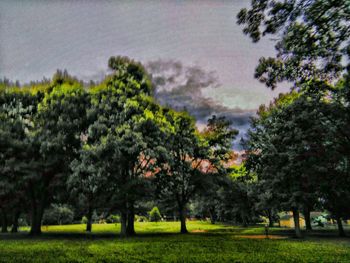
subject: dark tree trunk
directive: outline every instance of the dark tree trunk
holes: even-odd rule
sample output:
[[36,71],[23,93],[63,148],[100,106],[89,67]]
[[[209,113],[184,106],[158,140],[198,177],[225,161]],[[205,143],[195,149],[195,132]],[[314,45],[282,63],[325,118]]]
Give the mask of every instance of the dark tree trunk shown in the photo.
[[180,206],[179,213],[181,224],[181,231],[179,231],[183,234],[184,234],[188,233],[186,225],[186,206],[184,205],[182,206]]
[[43,193],[39,202],[36,202],[34,198],[32,201],[31,221],[31,226],[30,235],[40,235],[41,233],[41,228],[42,220],[44,212],[46,202],[46,198],[47,198],[45,193]]
[[274,224],[272,211],[269,209],[268,208],[267,213],[269,221],[269,227],[273,227],[273,223]]
[[216,221],[215,208],[213,208],[213,207],[209,209],[209,213],[211,222],[211,224],[215,224]]
[[346,235],[343,227],[341,218],[340,216],[336,216],[336,219],[338,227],[338,232],[340,237],[345,237]]
[[39,208],[35,207],[36,208],[32,208],[31,215],[31,226],[30,235],[40,235],[41,233],[41,227],[42,217],[42,213]]
[[128,236],[131,236],[136,234],[135,232],[134,223],[135,215],[134,208],[133,204],[130,204],[128,212],[127,221],[127,227],[126,232]]
[[300,228],[299,215],[299,211],[297,209],[293,209],[293,216],[295,228],[295,234],[297,238],[301,238],[302,236]]
[[121,226],[120,235],[123,237],[127,236],[127,213],[124,211],[122,211],[121,214]]
[[93,209],[91,204],[89,204],[88,209],[87,219],[86,230],[87,232],[91,232],[92,230],[92,223]]
[[7,233],[8,221],[6,212],[4,208],[1,208],[1,232],[3,233]]
[[309,208],[307,207],[305,207],[303,212],[304,212],[305,221],[306,229],[306,230],[311,231],[312,229],[311,222],[311,218],[310,214],[311,212]]
[[245,217],[243,217],[245,216],[241,217],[242,221],[242,226],[244,227],[248,227],[248,223]]
[[17,233],[18,231],[18,222],[20,214],[20,212],[18,211],[16,211],[13,218],[13,223],[11,231],[13,233]]

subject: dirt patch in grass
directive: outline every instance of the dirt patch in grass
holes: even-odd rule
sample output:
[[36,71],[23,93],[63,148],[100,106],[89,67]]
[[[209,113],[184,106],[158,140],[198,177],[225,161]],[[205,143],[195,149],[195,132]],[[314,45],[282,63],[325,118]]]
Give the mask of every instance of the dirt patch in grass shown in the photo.
[[197,229],[198,230],[193,230],[190,232],[195,233],[204,233],[209,231],[205,230]]
[[286,239],[288,238],[287,236],[273,235],[269,235],[267,238],[266,235],[239,235],[241,236],[237,236],[241,238],[256,239]]

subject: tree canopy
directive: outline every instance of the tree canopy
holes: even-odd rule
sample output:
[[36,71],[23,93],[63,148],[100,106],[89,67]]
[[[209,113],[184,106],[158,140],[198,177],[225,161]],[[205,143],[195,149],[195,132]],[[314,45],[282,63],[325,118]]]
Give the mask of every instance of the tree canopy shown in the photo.
[[[348,0],[288,0],[284,1],[264,0],[252,0],[250,9],[243,8],[237,16],[237,23],[244,26],[243,31],[245,34],[249,35],[253,42],[257,42],[263,37],[270,35],[275,42],[276,57],[261,58],[256,69],[255,77],[266,84],[268,87],[275,88],[279,82],[287,81],[300,84],[308,80],[316,78],[323,80],[329,80],[339,79],[346,68],[346,63],[348,63],[350,54],[350,5]],[[299,88],[302,86],[294,86]]]

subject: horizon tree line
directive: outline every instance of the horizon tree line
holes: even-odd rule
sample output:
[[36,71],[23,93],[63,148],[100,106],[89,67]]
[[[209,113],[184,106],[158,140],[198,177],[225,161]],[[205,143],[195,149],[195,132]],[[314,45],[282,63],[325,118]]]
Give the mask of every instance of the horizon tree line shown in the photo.
[[[134,221],[138,203],[156,194],[160,199],[165,197],[175,204],[181,219],[181,233],[186,233],[186,207],[202,187],[207,177],[219,174],[224,177],[227,172],[222,163],[231,151],[231,143],[237,133],[223,117],[212,117],[203,133],[196,128],[194,119],[185,112],[178,112],[158,104],[152,96],[153,88],[151,79],[141,64],[126,57],[110,57],[108,65],[115,72],[107,77],[100,84],[87,88],[79,81],[65,72],[58,72],[50,82],[36,83],[32,86],[18,87],[2,87],[0,91],[1,109],[0,145],[1,149],[0,205],[2,213],[2,224],[4,232],[11,214],[14,227],[18,224],[19,213],[26,213],[30,215],[30,235],[40,235],[44,212],[50,204],[78,195],[79,203],[85,205],[87,220],[87,231],[91,231],[93,210],[102,204],[110,210],[118,211],[121,216],[121,236],[135,235]],[[203,160],[209,161],[215,169],[209,173],[198,169]]]
[[[252,0],[250,8],[241,9],[236,20],[243,28],[243,32],[255,42],[269,35],[275,38],[276,57],[261,57],[254,76],[272,90],[283,82],[291,85],[291,92],[281,95],[269,105],[261,106],[251,122],[252,127],[243,143],[248,158],[240,168],[225,167],[236,132],[224,118],[212,117],[204,131],[197,131],[194,120],[187,113],[160,106],[153,98],[152,79],[140,64],[127,58],[113,56],[109,61],[109,67],[115,72],[100,83],[91,83],[89,88],[66,72],[59,72],[52,80],[19,87],[7,80],[0,82],[1,155],[0,160],[1,169],[0,200],[3,230],[7,224],[7,215],[10,210],[15,225],[21,211],[31,214],[31,234],[39,234],[43,214],[47,205],[66,199],[67,193],[78,195],[79,204],[83,203],[88,215],[87,230],[91,230],[91,215],[94,208],[105,206],[108,211],[117,210],[121,216],[121,235],[134,235],[134,219],[142,202],[159,199],[166,207],[177,210],[181,220],[181,232],[186,233],[186,217],[188,206],[194,204],[202,214],[210,215],[211,221],[233,221],[247,225],[258,221],[260,216],[266,216],[272,225],[279,211],[292,211],[295,223],[295,235],[301,237],[299,222],[300,213],[304,213],[307,231],[312,229],[310,214],[311,210],[327,210],[337,222],[340,235],[346,235],[341,222],[349,217],[350,146],[350,91],[349,62],[350,52],[350,6],[347,0],[302,0],[294,1]],[[204,171],[199,167],[207,160],[215,168]]]

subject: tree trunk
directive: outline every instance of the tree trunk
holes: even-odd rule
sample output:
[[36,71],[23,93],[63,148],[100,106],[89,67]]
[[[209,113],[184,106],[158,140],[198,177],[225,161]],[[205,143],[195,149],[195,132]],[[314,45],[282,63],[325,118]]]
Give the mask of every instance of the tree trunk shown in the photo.
[[241,217],[242,221],[242,226],[244,227],[248,227],[248,223],[245,216],[243,216]]
[[186,225],[186,209],[185,204],[184,206],[180,206],[179,212],[181,224],[181,229],[180,233],[183,234],[184,234],[188,233]]
[[8,221],[6,212],[4,208],[1,208],[1,226],[2,224],[1,231],[3,233],[7,233],[7,231]]
[[135,232],[134,223],[135,215],[134,208],[133,204],[130,204],[128,212],[127,221],[127,227],[126,232],[128,236],[131,236],[136,234]]
[[41,228],[42,214],[39,210],[41,209],[36,208],[32,208],[31,215],[31,226],[30,235],[40,235],[41,233]]
[[19,210],[18,212],[17,210],[14,215],[12,228],[11,231],[13,233],[17,233],[18,231],[18,222],[20,214]]
[[210,218],[211,222],[211,224],[215,224],[216,220],[215,212],[215,208],[210,208],[209,211]]
[[40,235],[41,233],[41,228],[42,220],[44,212],[45,205],[46,201],[46,196],[44,193],[43,195],[40,202],[37,203],[35,200],[32,200],[31,222],[31,226],[30,235]]
[[93,211],[92,206],[90,203],[88,207],[87,221],[86,228],[86,232],[91,232],[92,230],[92,221]]
[[295,234],[297,238],[301,238],[302,236],[300,228],[299,215],[299,211],[297,209],[293,209],[293,216],[295,228]]
[[269,223],[269,227],[273,227],[274,221],[273,222],[273,217],[272,213],[270,209],[268,209],[267,212]]
[[336,219],[338,227],[338,232],[340,237],[345,237],[346,235],[342,224],[342,220],[341,220],[340,216],[336,216]]
[[122,211],[121,214],[121,226],[120,235],[123,237],[127,236],[127,213],[124,211]]
[[304,212],[305,221],[306,229],[306,230],[311,231],[312,229],[311,222],[310,209],[307,207],[305,207],[303,212]]

